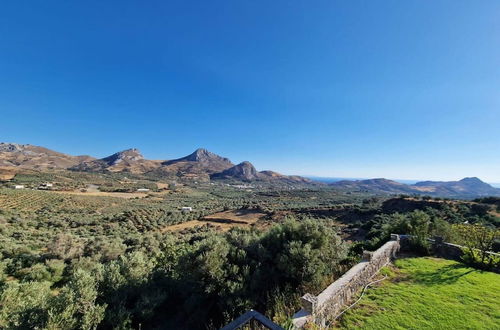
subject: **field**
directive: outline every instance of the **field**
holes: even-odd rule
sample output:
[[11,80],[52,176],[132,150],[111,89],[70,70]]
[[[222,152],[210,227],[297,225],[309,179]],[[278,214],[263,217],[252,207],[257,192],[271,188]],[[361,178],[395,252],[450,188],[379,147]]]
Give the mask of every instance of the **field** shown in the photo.
[[102,192],[98,191],[94,192],[69,191],[53,191],[52,193],[67,195],[85,196],[106,197],[115,197],[128,199],[135,198],[143,198],[147,196],[147,193],[139,192],[134,193],[118,192]]
[[199,226],[208,225],[217,227],[224,231],[228,230],[235,227],[249,227],[255,224],[260,220],[266,217],[268,215],[257,210],[241,209],[237,210],[220,212],[210,215],[198,220],[189,221],[178,224],[164,227],[162,231],[181,231],[185,229],[194,228]]
[[460,263],[443,259],[429,258],[409,258],[397,260],[394,267],[386,267],[381,273],[389,277],[368,291],[357,306],[345,314],[340,323],[341,328],[350,329],[500,329],[500,275],[469,268]]

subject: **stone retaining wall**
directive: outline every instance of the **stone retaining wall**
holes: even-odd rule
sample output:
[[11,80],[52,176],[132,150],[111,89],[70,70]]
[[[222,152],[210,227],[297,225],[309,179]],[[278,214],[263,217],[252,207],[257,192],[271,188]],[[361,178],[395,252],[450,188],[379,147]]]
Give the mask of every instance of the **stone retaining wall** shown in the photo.
[[[455,260],[457,261],[461,261],[464,254],[464,250],[468,250],[465,247],[458,245],[450,243],[444,242],[442,238],[438,237],[434,240],[430,240],[432,244],[432,253],[437,256],[442,258]],[[491,256],[495,258],[500,258],[500,254],[492,252],[486,252],[486,255]],[[491,271],[495,272],[500,273],[500,264],[497,263],[491,270]]]
[[433,241],[431,241],[434,254],[439,257],[447,259],[451,259],[461,261],[461,257],[463,256],[463,247],[459,245],[443,242],[442,238],[437,238]]
[[324,326],[329,320],[334,318],[341,313],[347,304],[358,291],[370,282],[374,275],[394,257],[400,248],[400,242],[399,235],[391,235],[391,240],[374,252],[365,251],[363,255],[363,261],[354,266],[340,278],[329,286],[317,296],[307,294],[302,297],[302,309],[293,316],[293,323],[296,328],[301,328],[308,322],[312,321],[317,324]]

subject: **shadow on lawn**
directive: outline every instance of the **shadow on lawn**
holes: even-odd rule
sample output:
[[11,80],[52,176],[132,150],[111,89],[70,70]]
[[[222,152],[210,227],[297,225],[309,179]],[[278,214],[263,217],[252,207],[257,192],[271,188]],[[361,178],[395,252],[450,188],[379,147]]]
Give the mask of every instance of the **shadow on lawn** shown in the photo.
[[417,271],[411,274],[410,278],[417,283],[428,285],[451,284],[457,282],[461,278],[466,275],[475,272],[480,272],[477,270],[471,269],[465,265],[457,264],[453,264],[435,270],[429,271]]

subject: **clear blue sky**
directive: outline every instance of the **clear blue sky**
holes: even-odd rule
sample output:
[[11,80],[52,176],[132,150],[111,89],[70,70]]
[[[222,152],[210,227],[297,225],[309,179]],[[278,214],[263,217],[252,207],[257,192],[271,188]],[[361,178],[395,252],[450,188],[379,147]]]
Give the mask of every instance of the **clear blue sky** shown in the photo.
[[477,176],[489,182],[500,182],[500,1],[419,0],[365,1],[125,1],[3,1],[0,6],[0,141],[36,144],[72,154],[89,154],[101,157],[129,147],[138,147],[148,159],[169,159],[187,154],[200,146],[237,161],[250,160],[259,170],[272,169],[285,173],[345,177],[383,177],[405,179],[458,179],[465,176]]

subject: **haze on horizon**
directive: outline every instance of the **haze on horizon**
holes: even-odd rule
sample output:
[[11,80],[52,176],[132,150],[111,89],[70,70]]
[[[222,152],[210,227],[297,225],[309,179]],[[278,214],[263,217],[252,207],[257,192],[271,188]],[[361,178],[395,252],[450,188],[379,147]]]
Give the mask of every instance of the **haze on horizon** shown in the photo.
[[314,6],[300,1],[248,2],[204,1],[120,1],[75,3],[56,1],[3,3],[0,14],[0,141],[35,144],[71,154],[90,154],[99,158],[130,147],[139,148],[148,159],[170,159],[183,156],[202,146],[235,162],[249,160],[260,170],[270,169],[287,174],[368,178],[379,177],[421,180],[458,180],[464,177],[476,176],[487,182],[500,183],[500,38],[500,2],[491,0],[476,2],[441,0],[429,2],[387,0],[383,2],[353,1],[317,1]]

